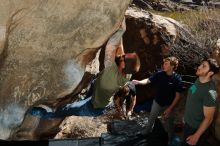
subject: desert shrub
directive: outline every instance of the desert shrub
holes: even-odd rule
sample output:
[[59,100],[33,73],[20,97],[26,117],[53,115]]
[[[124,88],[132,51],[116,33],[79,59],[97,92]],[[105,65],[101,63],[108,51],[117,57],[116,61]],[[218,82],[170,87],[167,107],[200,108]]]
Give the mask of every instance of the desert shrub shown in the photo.
[[218,38],[220,38],[220,9],[209,9],[204,7],[198,10],[193,10],[185,12],[153,12],[160,15],[172,18],[186,25],[191,32],[194,36],[196,40],[200,43],[199,45],[203,48],[207,50],[209,52],[211,52],[213,47],[214,47]]

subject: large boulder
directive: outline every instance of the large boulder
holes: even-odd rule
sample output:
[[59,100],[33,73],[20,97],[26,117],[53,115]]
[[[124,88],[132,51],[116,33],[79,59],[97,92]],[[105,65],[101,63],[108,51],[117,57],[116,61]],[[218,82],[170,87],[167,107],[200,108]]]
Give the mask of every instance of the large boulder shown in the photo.
[[[170,18],[158,15],[145,11],[139,9],[135,7],[130,7],[126,12],[126,31],[123,37],[124,43],[125,52],[136,52],[140,58],[141,64],[140,70],[138,73],[134,74],[133,78],[142,79],[148,77],[157,70],[161,68],[162,58],[169,55],[174,55],[180,60],[180,64],[177,72],[184,74],[189,74],[194,75],[194,69],[201,58],[202,59],[203,55],[208,54],[202,48],[189,31],[187,30],[185,25]],[[145,86],[137,86],[137,102],[141,103],[153,97],[154,92],[152,89],[154,88],[150,85]]]
[[83,51],[89,48],[97,48],[103,45],[106,41],[119,27],[123,19],[125,10],[130,2],[130,0],[113,1],[109,2],[108,0],[83,1],[71,0],[58,1],[54,0],[46,1],[33,1],[26,0],[22,1],[1,1],[0,9],[1,9],[0,17],[1,49],[0,47],[1,61],[0,100],[1,103],[10,102],[16,102],[20,103],[25,102],[26,105],[30,105],[37,100],[43,97],[55,97],[64,90],[74,85],[73,89],[79,82],[82,77],[84,66],[79,66],[77,58]]
[[[8,1],[0,0],[0,60],[0,104],[2,113],[0,117],[1,121],[5,121],[13,119],[6,109],[9,103],[15,103],[25,109],[40,99],[51,99],[58,98],[60,93],[66,92],[67,89],[73,90],[81,80],[84,72],[85,66],[94,58],[98,48],[102,46],[108,39],[119,27],[124,17],[124,13],[131,0],[95,0],[91,1],[81,0],[65,0],[59,1],[55,0],[39,1],[19,0],[15,1],[11,0]],[[0,129],[5,126],[0,122]]]
[[[84,94],[94,76],[101,70],[105,67],[109,66],[114,63],[114,59],[117,51],[118,46],[122,47],[122,36],[125,30],[125,25],[123,20],[121,27],[109,38],[108,42],[99,49],[86,50],[79,56],[79,60],[83,60],[86,65],[84,74],[80,82],[74,90],[66,90],[58,96],[62,98],[57,99],[41,100],[28,109],[22,122],[21,125],[13,129],[9,138],[9,139],[16,140],[32,139],[32,140],[52,138],[57,132],[58,126],[62,121],[66,117],[60,118],[50,119],[46,119],[30,114],[32,107],[36,107],[47,110],[48,112],[55,111],[62,108],[67,104],[73,102],[80,97],[81,93]],[[30,126],[30,124],[29,121],[34,125],[36,126]],[[81,127],[81,131],[85,131],[85,129]],[[81,135],[85,137],[90,135]],[[122,51],[123,54],[123,49],[119,49]],[[75,121],[77,123],[77,117]],[[86,134],[86,132],[83,133]],[[62,136],[62,131],[61,134]]]

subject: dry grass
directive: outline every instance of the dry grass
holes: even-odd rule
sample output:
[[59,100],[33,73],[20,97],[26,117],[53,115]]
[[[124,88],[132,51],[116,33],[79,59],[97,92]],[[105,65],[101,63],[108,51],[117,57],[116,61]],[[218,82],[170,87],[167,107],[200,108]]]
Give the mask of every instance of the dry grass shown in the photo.
[[203,48],[210,52],[216,43],[216,41],[219,37],[220,39],[220,9],[212,9],[202,8],[204,9],[197,10],[193,10],[185,12],[153,12],[155,13],[164,16],[169,17],[181,22],[182,23],[187,25],[189,30],[190,30],[195,37],[201,44]]

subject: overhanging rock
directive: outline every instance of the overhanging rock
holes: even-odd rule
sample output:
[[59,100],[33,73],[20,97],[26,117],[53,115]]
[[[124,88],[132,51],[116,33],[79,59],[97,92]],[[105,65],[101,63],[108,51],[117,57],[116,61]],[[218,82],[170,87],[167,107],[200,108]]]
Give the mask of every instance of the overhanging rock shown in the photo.
[[80,54],[80,53],[89,48],[97,48],[104,44],[107,40],[119,27],[123,19],[125,10],[126,10],[131,0],[95,0],[91,1],[81,0],[65,0],[61,1],[55,0],[42,1],[44,0],[34,1],[25,0],[9,1],[1,0],[0,11],[0,61],[1,59],[0,70],[1,77],[0,84],[0,103],[13,102],[22,103],[26,105],[29,105],[43,97],[54,97],[67,88],[74,88],[79,82],[82,77],[84,67],[78,64],[81,60],[76,59]]
[[[68,89],[73,90],[78,84],[82,78],[84,71],[84,65],[92,60],[95,56],[95,49],[103,45],[107,40],[119,27],[124,17],[124,13],[128,6],[131,0],[94,0],[90,1],[86,0],[39,0],[35,1],[25,0],[0,0],[0,87],[0,103],[1,107],[7,107],[9,103],[17,104],[25,109],[42,98],[47,99],[55,99],[59,94]],[[8,119],[13,119],[10,114]]]

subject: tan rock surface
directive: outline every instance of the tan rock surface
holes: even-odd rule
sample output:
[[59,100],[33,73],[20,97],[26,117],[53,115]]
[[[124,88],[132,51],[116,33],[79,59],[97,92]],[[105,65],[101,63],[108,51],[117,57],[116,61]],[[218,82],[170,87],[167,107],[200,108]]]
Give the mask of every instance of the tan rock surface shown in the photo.
[[123,19],[125,10],[130,2],[130,0],[96,0],[92,1],[64,0],[50,0],[46,1],[42,0],[37,1],[23,0],[11,0],[7,1],[1,0],[0,11],[0,44],[1,42],[0,54],[6,52],[4,57],[1,57],[0,74],[0,103],[11,102],[22,103],[26,105],[30,105],[36,101],[43,97],[53,97],[53,98],[63,90],[76,87],[82,77],[84,67],[79,66],[76,57],[84,50],[90,48],[98,48],[118,29],[120,24]]
[[[113,33],[117,31],[124,17],[124,13],[130,2],[130,0],[54,0],[0,0],[0,102],[2,114],[0,116],[1,121],[13,120],[12,114],[8,115],[7,107],[10,104],[16,104],[25,109],[41,99],[55,99],[62,93],[74,89],[82,79],[84,73],[85,65],[89,63],[96,55],[97,49],[104,44]],[[14,128],[7,124],[0,122],[0,130],[3,134],[0,137],[4,139],[9,133],[3,129]],[[21,122],[21,118],[17,121],[12,121],[15,125]]]
[[54,137],[55,139],[74,138],[81,138],[96,137],[100,137],[102,133],[107,133],[107,123],[103,123],[105,122],[99,116],[98,118],[92,117],[85,117],[87,116],[82,117],[74,116],[70,116],[72,117],[67,117],[60,125],[61,131]]

